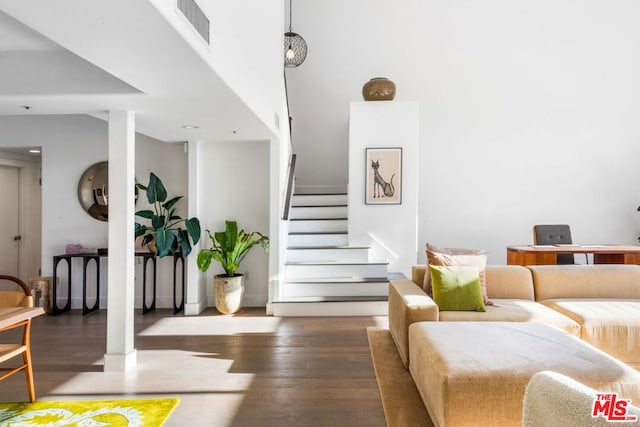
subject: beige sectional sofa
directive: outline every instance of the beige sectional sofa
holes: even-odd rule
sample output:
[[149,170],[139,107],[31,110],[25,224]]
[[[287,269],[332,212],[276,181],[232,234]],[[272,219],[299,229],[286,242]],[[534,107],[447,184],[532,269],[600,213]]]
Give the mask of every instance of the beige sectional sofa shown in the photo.
[[632,265],[592,265],[590,266],[531,266],[527,267],[532,273],[536,301],[577,322],[580,326],[580,337],[585,341],[636,368],[640,368],[640,266]]
[[640,367],[640,266],[622,265],[592,265],[548,266],[490,266],[486,270],[487,295],[494,302],[495,306],[487,306],[487,312],[455,311],[439,311],[437,305],[422,289],[426,266],[413,266],[412,279],[398,279],[390,281],[389,292],[389,322],[391,334],[404,364],[409,367],[409,353],[408,330],[412,323],[423,321],[488,321],[517,322],[523,321],[547,323],[578,337],[634,367]]

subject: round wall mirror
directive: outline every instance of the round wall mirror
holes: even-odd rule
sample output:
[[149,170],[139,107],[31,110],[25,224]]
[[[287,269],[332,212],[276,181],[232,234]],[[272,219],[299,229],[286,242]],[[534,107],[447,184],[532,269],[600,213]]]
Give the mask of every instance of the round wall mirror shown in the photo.
[[78,186],[78,195],[80,203],[86,212],[91,216],[101,221],[108,221],[108,162],[104,161],[90,166],[83,174],[80,179]]

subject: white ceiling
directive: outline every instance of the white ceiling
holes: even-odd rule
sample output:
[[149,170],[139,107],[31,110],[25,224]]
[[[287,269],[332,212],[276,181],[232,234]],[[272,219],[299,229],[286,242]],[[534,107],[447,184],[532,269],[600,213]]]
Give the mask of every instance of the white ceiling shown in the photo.
[[4,13],[0,12],[0,52],[13,51],[56,51],[63,50],[63,48],[35,31],[17,21]]
[[[101,2],[89,2],[78,0],[32,0],[26,1],[0,0],[0,115],[85,114],[107,119],[106,111],[131,110],[136,112],[136,131],[167,142],[183,141],[195,138],[205,140],[248,140],[270,138],[268,129],[177,32],[148,0],[112,0]],[[198,129],[184,129],[183,125],[197,125]]]

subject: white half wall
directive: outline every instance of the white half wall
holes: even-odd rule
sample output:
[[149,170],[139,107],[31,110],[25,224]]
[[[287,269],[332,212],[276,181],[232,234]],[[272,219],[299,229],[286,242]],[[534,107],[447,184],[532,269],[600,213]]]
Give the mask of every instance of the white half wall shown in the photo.
[[[351,102],[349,122],[349,160],[348,215],[349,245],[357,245],[370,246],[369,260],[387,260],[389,272],[401,272],[407,277],[411,277],[411,266],[417,262],[417,198],[419,114],[418,103],[412,102],[377,101],[379,102]],[[371,165],[365,163],[365,148],[402,148],[402,159],[401,184],[396,190],[401,190],[401,204],[365,204],[365,177]]]
[[[222,142],[198,142],[197,170],[198,213],[203,230],[208,229],[212,233],[224,230],[226,219],[237,221],[239,227],[248,232],[257,231],[269,236],[270,224],[270,141],[226,141]],[[244,306],[265,306],[268,300],[269,278],[269,255],[257,245],[248,254],[241,264],[238,272],[246,275],[244,302]],[[216,261],[211,266],[204,276],[207,285],[208,305],[213,307],[213,275],[224,273],[221,267]],[[205,231],[201,247],[209,247],[211,242]]]

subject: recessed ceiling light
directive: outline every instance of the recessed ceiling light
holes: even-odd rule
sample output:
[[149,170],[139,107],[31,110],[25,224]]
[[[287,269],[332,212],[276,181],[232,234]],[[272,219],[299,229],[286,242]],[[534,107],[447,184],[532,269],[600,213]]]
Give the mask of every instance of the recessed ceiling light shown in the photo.
[[182,127],[185,129],[197,129],[200,127],[196,125],[183,125]]
[[41,153],[41,150],[39,149],[32,149],[28,150],[29,153],[33,153],[36,154]]

